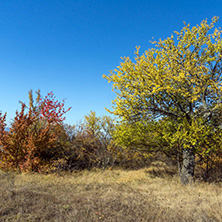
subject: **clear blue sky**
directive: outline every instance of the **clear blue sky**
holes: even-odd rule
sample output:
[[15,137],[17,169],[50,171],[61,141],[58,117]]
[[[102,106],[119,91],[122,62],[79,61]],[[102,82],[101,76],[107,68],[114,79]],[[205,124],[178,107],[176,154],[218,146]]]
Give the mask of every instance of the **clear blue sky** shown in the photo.
[[115,98],[115,94],[111,90],[111,84],[101,77],[120,64],[120,57],[127,56],[133,57],[135,46],[141,46],[141,52],[151,47],[150,41],[154,36],[154,40],[163,39],[171,35],[175,30],[179,31],[183,26],[183,21],[196,25],[206,18],[210,19],[215,15],[221,17],[217,25],[222,27],[222,0],[206,1],[189,0],[185,1],[161,0],[152,1],[147,0],[52,0],[0,0],[0,77],[1,81],[0,92],[0,110],[8,113],[8,123],[14,117],[16,109],[20,109],[19,100],[28,102],[28,93],[30,89],[36,90],[40,89],[44,95],[52,90],[59,100],[66,98],[66,107],[72,106],[71,110],[66,116],[66,122],[73,125],[91,110],[96,111],[97,115],[107,114],[104,107],[111,108],[111,100]]

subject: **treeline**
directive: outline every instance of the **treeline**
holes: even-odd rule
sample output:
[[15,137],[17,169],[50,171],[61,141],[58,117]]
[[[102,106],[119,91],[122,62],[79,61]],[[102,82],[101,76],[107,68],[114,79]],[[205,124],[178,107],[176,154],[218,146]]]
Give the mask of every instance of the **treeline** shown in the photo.
[[[6,114],[0,114],[0,144],[1,148],[0,153],[0,167],[5,170],[15,170],[23,172],[53,172],[68,171],[97,168],[110,168],[114,167],[135,168],[146,166],[150,164],[152,160],[163,159],[176,166],[180,167],[183,160],[181,143],[182,133],[177,129],[177,125],[167,119],[131,122],[127,121],[117,121],[109,116],[102,116],[98,117],[94,111],[85,116],[82,122],[76,125],[72,125],[64,124],[65,117],[64,116],[70,109],[64,110],[64,101],[58,102],[52,92],[43,98],[40,94],[40,90],[36,93],[36,97],[34,100],[32,90],[29,93],[29,107],[21,102],[21,110],[16,112],[16,115],[10,126],[10,131],[6,131]],[[195,130],[200,136],[203,142],[199,144],[200,148],[196,153],[197,175],[205,180],[221,178],[222,157],[220,134],[213,131],[205,135],[199,131],[202,129],[196,125]],[[178,137],[175,136],[177,132]]]
[[199,175],[206,180],[221,180],[222,176],[222,58],[222,30],[213,28],[219,17],[213,17],[209,25],[206,20],[193,27],[185,25],[180,32],[175,32],[176,36],[154,42],[154,48],[147,50],[140,56],[139,47],[136,48],[134,61],[125,56],[118,67],[103,77],[113,84],[113,90],[117,96],[112,102],[113,110],[109,112],[115,115],[119,121],[114,120],[107,116],[99,117],[93,112],[87,114],[81,124],[74,126],[70,126],[63,124],[65,113],[69,111],[64,109],[64,101],[58,103],[52,92],[42,99],[39,90],[34,101],[32,90],[29,94],[29,108],[22,103],[21,111],[17,112],[9,132],[5,130],[6,115],[0,114],[0,150],[1,167],[5,169],[17,169],[21,171],[49,171],[82,169],[97,167],[103,168],[116,166],[135,167],[146,165],[153,159],[166,156],[173,164],[178,166],[181,181],[184,185],[192,183],[194,177]]
[[95,112],[91,112],[85,116],[83,122],[77,125],[72,125],[64,124],[65,119],[64,114],[72,108],[64,110],[64,101],[58,102],[52,92],[44,97],[41,96],[40,91],[36,92],[36,98],[34,99],[32,90],[29,93],[29,107],[21,102],[21,111],[16,111],[16,115],[10,126],[10,131],[6,130],[6,114],[0,113],[0,166],[2,169],[15,170],[26,172],[30,171],[41,172],[70,171],[82,169],[90,169],[95,167],[104,168],[118,166],[132,167],[142,163],[146,160],[146,156],[135,150],[124,149],[124,147],[119,145],[114,137],[116,130],[115,120],[108,116],[97,117]]

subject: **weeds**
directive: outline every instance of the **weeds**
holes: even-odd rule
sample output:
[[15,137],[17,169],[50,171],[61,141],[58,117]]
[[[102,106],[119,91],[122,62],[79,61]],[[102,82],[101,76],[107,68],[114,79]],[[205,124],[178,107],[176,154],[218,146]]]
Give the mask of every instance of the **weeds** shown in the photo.
[[190,186],[182,186],[176,174],[172,175],[173,169],[159,163],[152,165],[148,168],[137,170],[122,170],[120,169],[83,171],[57,175],[57,174],[42,175],[37,173],[33,174],[26,174],[0,173],[0,221],[68,221],[88,221],[155,221],[222,221],[222,215],[221,209],[222,203],[221,185],[197,182]]

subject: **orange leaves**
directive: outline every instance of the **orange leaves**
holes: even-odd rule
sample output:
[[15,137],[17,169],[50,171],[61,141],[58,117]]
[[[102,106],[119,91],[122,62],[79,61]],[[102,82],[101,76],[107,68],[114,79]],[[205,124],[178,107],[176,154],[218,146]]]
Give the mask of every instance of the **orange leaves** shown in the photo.
[[41,167],[42,168],[50,163],[52,157],[48,153],[48,151],[56,146],[57,138],[56,132],[59,133],[55,129],[64,119],[63,115],[71,109],[64,110],[64,101],[61,103],[57,101],[54,101],[54,96],[51,91],[42,101],[39,96],[36,102],[40,107],[34,107],[32,102],[27,112],[25,112],[26,105],[22,102],[21,112],[16,111],[16,115],[12,124],[9,132],[5,131],[6,122],[6,114],[4,115],[0,114],[0,153],[1,165],[6,169],[17,169],[21,171],[41,171]]
[[29,108],[27,112],[25,110],[26,106],[23,102],[20,112],[16,111],[16,115],[12,124],[11,125],[10,132],[5,131],[6,123],[6,114],[4,115],[0,114],[0,153],[1,165],[6,169],[18,169],[21,171],[40,171],[45,165],[49,165],[52,160],[53,156],[50,156],[49,152],[56,147],[58,137],[57,134],[61,133],[58,127],[64,119],[63,115],[71,109],[71,107],[65,111],[64,106],[64,100],[61,102],[55,101],[55,95],[51,92],[41,100],[40,89],[37,93],[36,105],[34,105],[32,90],[29,93]]

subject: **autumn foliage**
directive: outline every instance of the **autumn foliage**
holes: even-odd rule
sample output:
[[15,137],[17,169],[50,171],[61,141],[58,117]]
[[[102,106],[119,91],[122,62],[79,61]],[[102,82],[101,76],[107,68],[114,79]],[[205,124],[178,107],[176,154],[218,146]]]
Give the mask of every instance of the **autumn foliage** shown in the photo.
[[[55,130],[58,126],[64,119],[63,114],[67,112],[70,108],[66,112],[64,109],[64,103],[59,103],[58,101],[54,101],[54,97],[52,93],[50,93],[43,99],[38,99],[34,108],[33,101],[30,102],[30,106],[27,113],[25,111],[27,107],[23,102],[22,104],[20,112],[16,111],[16,115],[11,125],[9,133],[5,129],[6,114],[1,113],[0,118],[0,144],[1,148],[0,152],[1,166],[7,169],[17,169],[21,171],[41,171],[44,165],[49,164],[53,158],[49,155],[49,151],[56,147],[57,135]],[[32,98],[32,92],[30,92],[30,98]]]
[[64,104],[65,100],[64,99],[61,103],[57,100],[55,100],[55,97],[53,93],[51,91],[44,99],[40,98],[39,102],[38,100],[38,105],[40,109],[40,116],[42,119],[46,119],[47,121],[51,123],[51,122],[60,123],[65,120],[65,117],[63,115],[68,112],[71,108],[71,107],[66,110],[64,108]]
[[[221,141],[218,143],[221,137],[212,137],[214,131],[218,135],[222,135],[222,123],[220,118],[217,118],[222,109],[221,97],[222,93],[222,89],[221,85],[222,79],[222,34],[221,30],[214,27],[218,20],[218,17],[213,17],[209,25],[207,20],[203,20],[200,24],[192,27],[188,24],[183,27],[180,31],[163,40],[153,42],[153,48],[146,50],[142,55],[139,51],[140,47],[136,47],[135,56],[134,61],[125,56],[119,66],[104,77],[113,84],[113,90],[116,94],[116,98],[112,102],[114,108],[110,112],[118,116],[121,120],[129,122],[142,122],[165,120],[170,124],[174,124],[176,130],[171,132],[170,138],[165,137],[169,142],[168,148],[172,147],[177,143],[181,144],[182,161],[180,174],[181,178],[181,182],[185,185],[193,182],[195,167],[195,159],[199,153],[203,153],[207,146],[208,151],[205,155],[210,152],[214,152],[215,148],[213,144],[221,144]],[[209,144],[209,138],[218,141]]]
[[54,170],[58,171],[65,170],[69,170],[90,169],[96,167],[103,168],[112,167],[117,162],[119,153],[121,148],[116,144],[112,138],[112,133],[114,129],[114,124],[113,119],[107,116],[99,117],[96,116],[96,113],[91,111],[90,114],[86,115],[84,119],[84,122],[73,126],[62,126],[66,128],[66,134],[60,134],[60,144],[64,144],[60,148],[60,158],[56,161],[54,161]]
[[205,181],[210,181],[214,177],[217,181],[222,179],[222,138],[222,90],[221,86],[222,80],[222,43],[221,30],[213,29],[219,18],[214,17],[209,25],[205,19],[198,25],[191,28],[189,24],[174,36],[154,43],[156,47],[145,51],[141,56],[138,46],[135,55],[135,60],[125,57],[119,66],[104,78],[113,83],[113,89],[117,95],[113,102],[113,111],[109,112],[117,116],[118,122],[108,116],[97,117],[94,111],[85,116],[83,122],[73,126],[64,124],[65,115],[71,108],[65,109],[65,101],[59,102],[51,91],[43,98],[38,90],[36,99],[33,99],[33,92],[29,91],[29,107],[22,103],[21,110],[17,112],[8,132],[6,128],[6,114],[0,113],[0,167],[6,169],[13,169],[23,171],[51,172],[69,170],[69,171],[95,168],[110,168],[114,166],[131,168],[145,166],[156,158],[162,159],[166,156],[170,162],[177,166],[183,184],[192,183],[193,178],[201,176]]

